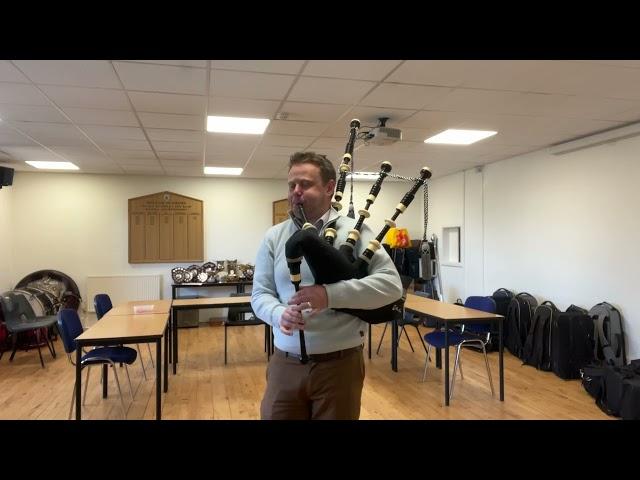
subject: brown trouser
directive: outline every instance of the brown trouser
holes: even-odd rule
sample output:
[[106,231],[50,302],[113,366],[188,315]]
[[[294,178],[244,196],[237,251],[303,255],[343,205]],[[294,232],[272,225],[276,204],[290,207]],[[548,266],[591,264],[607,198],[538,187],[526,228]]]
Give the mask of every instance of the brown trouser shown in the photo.
[[315,419],[358,420],[360,415],[361,398],[365,372],[363,353],[363,347],[359,346],[354,348],[328,354],[312,355],[308,364],[302,364],[297,356],[293,356],[277,349],[271,358],[267,368],[267,386],[261,405],[261,420],[304,420]]

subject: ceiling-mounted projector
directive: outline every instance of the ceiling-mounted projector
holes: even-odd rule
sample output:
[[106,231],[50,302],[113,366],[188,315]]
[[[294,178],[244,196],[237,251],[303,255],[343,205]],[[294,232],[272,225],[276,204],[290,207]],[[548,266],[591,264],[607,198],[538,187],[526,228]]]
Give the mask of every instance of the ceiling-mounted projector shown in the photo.
[[366,143],[374,145],[381,146],[392,144],[402,140],[402,131],[397,128],[386,127],[385,124],[389,117],[381,117],[379,120],[379,125],[373,128],[365,135],[364,139]]

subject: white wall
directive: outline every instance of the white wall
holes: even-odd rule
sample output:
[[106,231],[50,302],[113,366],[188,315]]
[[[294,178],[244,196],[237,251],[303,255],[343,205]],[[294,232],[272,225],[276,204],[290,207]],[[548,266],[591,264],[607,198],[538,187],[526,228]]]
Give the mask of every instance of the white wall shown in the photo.
[[11,289],[13,286],[13,245],[14,229],[12,223],[12,210],[13,202],[12,193],[14,187],[5,187],[0,189],[0,292]]
[[432,181],[429,185],[429,212],[428,239],[434,233],[438,238],[444,299],[448,302],[453,302],[458,298],[465,298],[464,264],[466,260],[465,255],[464,243],[461,249],[461,264],[452,264],[444,261],[442,254],[443,248],[443,227],[461,227],[461,242],[465,235],[464,220],[464,186],[465,182],[464,173],[461,172]]
[[[460,206],[483,201],[484,239],[470,233],[469,223],[474,216],[465,214],[466,230],[464,250],[467,256],[460,276],[447,276],[444,266],[445,291],[462,292],[462,297],[473,294],[490,294],[499,287],[505,287],[517,292],[527,291],[540,300],[550,299],[563,311],[572,303],[587,308],[605,300],[617,306],[624,316],[629,358],[640,358],[640,296],[637,291],[638,275],[640,271],[640,216],[637,211],[640,200],[640,163],[638,159],[640,139],[634,138],[558,156],[541,151],[488,165],[483,170],[483,189],[476,183],[464,189],[461,173],[433,181],[431,211],[434,231],[460,218]],[[472,261],[477,264],[484,263],[484,289],[476,290],[478,283],[476,272],[468,270],[470,250],[476,251],[481,242],[485,253]]]
[[[221,178],[162,177],[16,172],[14,186],[12,207],[6,208],[7,215],[12,212],[14,221],[13,284],[28,273],[42,269],[56,269],[69,275],[77,282],[86,303],[86,277],[90,275],[116,275],[163,274],[164,298],[171,298],[170,269],[179,265],[186,266],[190,264],[128,264],[128,199],[165,190],[204,200],[204,261],[231,259],[253,263],[264,232],[272,223],[272,202],[286,197],[286,180],[246,180]],[[392,215],[398,202],[411,186],[405,182],[385,182],[378,198],[371,208],[372,216],[366,222],[376,233],[384,226],[384,219]],[[398,221],[398,225],[408,227],[412,238],[422,238],[422,197],[421,193]],[[372,182],[354,182],[354,204],[356,211],[362,207]],[[346,188],[343,215],[347,212],[349,196]],[[0,205],[0,222],[7,216]],[[191,293],[185,290],[181,294]]]

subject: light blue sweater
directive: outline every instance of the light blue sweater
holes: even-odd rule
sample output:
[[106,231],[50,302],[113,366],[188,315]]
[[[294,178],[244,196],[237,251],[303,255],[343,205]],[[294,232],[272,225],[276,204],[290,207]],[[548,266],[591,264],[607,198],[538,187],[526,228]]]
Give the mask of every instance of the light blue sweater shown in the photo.
[[[369,275],[361,279],[353,279],[325,285],[328,298],[328,308],[312,316],[305,315],[305,335],[307,354],[326,353],[362,345],[367,324],[358,318],[349,314],[332,310],[334,308],[351,308],[372,309],[382,307],[402,297],[402,286],[398,272],[384,248],[380,248],[373,257],[369,269]],[[279,320],[295,290],[290,278],[285,253],[285,243],[299,227],[290,219],[269,229],[258,251],[253,282],[251,303],[256,316],[273,326],[275,346],[281,350],[296,354],[300,353],[299,336],[296,330],[292,336],[283,334],[279,328]],[[333,208],[329,221],[337,217],[335,247],[339,247],[345,240],[349,230],[355,226],[355,220],[338,214]],[[357,258],[376,235],[364,224],[360,240],[356,243]],[[305,260],[301,264],[302,286],[315,284],[314,279]],[[322,230],[320,236],[325,237]]]

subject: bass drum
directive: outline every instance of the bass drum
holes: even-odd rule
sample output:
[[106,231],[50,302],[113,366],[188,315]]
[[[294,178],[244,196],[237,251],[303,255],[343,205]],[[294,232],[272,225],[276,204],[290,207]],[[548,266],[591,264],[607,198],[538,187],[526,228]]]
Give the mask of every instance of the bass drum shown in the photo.
[[[42,303],[44,308],[53,308],[53,314],[56,314],[60,308],[70,308],[78,311],[82,300],[78,286],[71,277],[62,272],[54,270],[41,270],[32,273],[20,280],[14,289],[28,291],[33,297],[33,299],[37,298],[38,303]],[[53,302],[53,307],[48,304]]]

